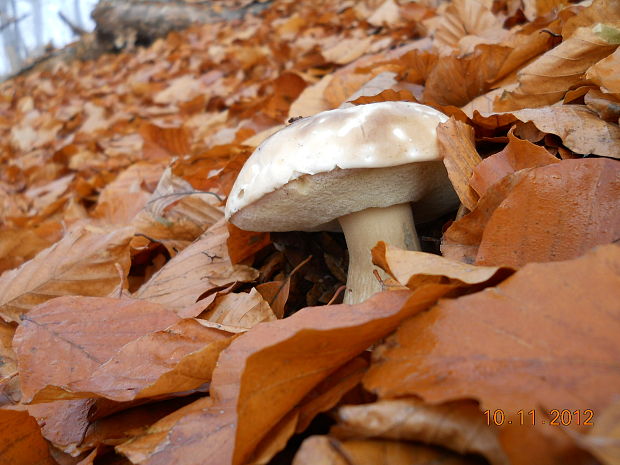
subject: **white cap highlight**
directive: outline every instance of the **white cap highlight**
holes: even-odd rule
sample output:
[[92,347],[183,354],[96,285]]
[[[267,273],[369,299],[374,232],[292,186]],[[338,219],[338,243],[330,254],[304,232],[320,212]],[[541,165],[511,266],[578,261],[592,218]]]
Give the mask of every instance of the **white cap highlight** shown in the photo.
[[271,192],[304,175],[311,175],[328,172],[338,168],[344,169],[365,168],[381,168],[439,159],[436,137],[436,128],[439,123],[447,121],[447,116],[431,107],[409,102],[381,102],[342,109],[330,110],[295,122],[266,139],[253,153],[241,170],[227,200],[225,213],[227,218]]

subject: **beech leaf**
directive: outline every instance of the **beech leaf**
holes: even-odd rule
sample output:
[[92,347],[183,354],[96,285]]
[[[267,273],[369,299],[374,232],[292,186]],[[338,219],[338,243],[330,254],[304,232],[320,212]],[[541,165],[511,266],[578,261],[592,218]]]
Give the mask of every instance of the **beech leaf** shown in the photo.
[[[506,425],[507,437],[501,438],[510,457],[520,457],[516,463],[525,463],[528,456],[531,463],[551,463],[555,446],[548,448],[545,460],[537,461],[536,454],[544,449],[528,448],[524,432],[533,431],[541,441],[555,430],[539,421],[533,426],[519,424],[518,411],[536,410],[540,421],[551,408],[598,412],[610,405],[616,397],[620,378],[618,363],[620,348],[618,337],[620,308],[617,304],[620,294],[620,246],[602,246],[575,260],[541,264],[530,264],[496,287],[456,299],[442,301],[430,310],[416,315],[401,326],[367,373],[363,384],[384,399],[415,394],[431,404],[465,398],[479,400],[482,411],[501,409],[515,426]],[[568,427],[582,430],[588,427],[574,423]]]
[[129,242],[133,234],[133,228],[122,228],[109,231],[90,227],[79,227],[67,232],[64,238],[52,246],[42,251],[31,260],[14,270],[8,271],[0,276],[0,316],[7,321],[19,322],[21,316],[37,305],[55,297],[67,295],[105,296],[121,285],[129,270]]
[[56,465],[57,463],[50,454],[48,444],[42,436],[38,425],[35,420],[25,411],[0,409],[0,465]]
[[244,463],[252,454],[264,436],[272,428],[318,384],[334,370],[363,351],[374,341],[390,332],[404,318],[425,308],[446,292],[446,286],[437,285],[423,287],[410,297],[410,291],[397,291],[381,293],[363,303],[353,306],[341,305],[306,308],[285,319],[258,325],[234,341],[220,356],[211,387],[213,403],[210,407],[194,411],[176,421],[161,444],[149,443],[149,454],[145,456],[144,445],[129,443],[118,448],[135,462],[139,454],[139,463],[175,462],[180,465],[194,463],[187,450],[209,450],[203,457],[203,463]]
[[258,271],[246,265],[233,265],[228,255],[227,244],[228,232],[225,221],[221,219],[211,227],[193,243],[173,258],[134,294],[135,298],[161,304],[179,310],[196,302],[203,293],[219,287],[223,287],[236,282],[247,282],[252,281],[258,277]]

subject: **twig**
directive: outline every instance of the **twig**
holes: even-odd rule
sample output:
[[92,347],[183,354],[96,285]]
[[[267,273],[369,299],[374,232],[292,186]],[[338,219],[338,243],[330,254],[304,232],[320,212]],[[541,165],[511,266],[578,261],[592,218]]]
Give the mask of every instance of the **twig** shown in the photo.
[[17,18],[9,18],[7,22],[0,25],[0,31],[2,31],[12,24],[17,23],[21,21],[30,15],[31,14],[25,14]]
[[89,33],[85,30],[76,25],[69,20],[63,13],[59,11],[58,14],[61,20],[70,28],[73,33],[74,34],[81,37]]

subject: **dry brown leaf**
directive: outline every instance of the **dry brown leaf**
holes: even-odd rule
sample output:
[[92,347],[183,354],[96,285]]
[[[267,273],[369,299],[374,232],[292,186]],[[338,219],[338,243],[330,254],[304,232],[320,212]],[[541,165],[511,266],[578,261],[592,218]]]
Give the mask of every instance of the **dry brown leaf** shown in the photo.
[[163,173],[154,191],[146,203],[145,208],[136,215],[132,223],[140,237],[135,237],[132,241],[132,247],[137,249],[145,246],[152,240],[160,241],[168,250],[172,257],[184,247],[180,245],[183,241],[193,241],[209,227],[224,217],[221,202],[221,197],[216,193],[196,190],[184,179],[173,174],[172,170],[168,167]]
[[15,326],[0,320],[0,407],[6,404],[11,404],[19,400],[19,394],[16,390],[15,384],[18,383],[17,358],[12,348],[12,341],[15,331]]
[[341,367],[316,386],[301,402],[297,409],[299,412],[299,416],[296,426],[296,433],[304,432],[311,422],[318,413],[327,411],[336,405],[344,395],[360,383],[369,365],[367,361],[361,356],[355,358]]
[[333,76],[332,74],[327,74],[316,83],[305,88],[297,98],[290,106],[288,116],[289,118],[306,117],[311,116],[320,112],[328,110],[332,108],[323,95]]
[[475,47],[474,52],[464,57],[458,57],[453,55],[440,57],[428,76],[424,93],[424,102],[442,105],[463,106],[478,96],[487,92],[491,87],[490,83],[496,80],[505,62],[512,52],[511,48],[506,46],[481,44]]
[[601,87],[601,90],[606,93],[616,94],[620,98],[620,79],[618,71],[620,68],[620,48],[616,48],[615,52],[594,64],[586,71],[586,78]]
[[249,293],[231,293],[216,297],[213,303],[200,315],[200,319],[204,319],[227,326],[232,326],[242,328],[249,329],[261,322],[272,321],[276,320],[277,318],[268,303],[254,287]]
[[460,454],[478,454],[484,456],[493,465],[508,464],[508,460],[499,443],[496,430],[488,425],[476,403],[465,401],[449,402],[437,405],[428,405],[419,399],[380,400],[371,404],[355,405],[346,405],[339,407],[336,414],[337,424],[330,434],[343,438],[377,438],[420,442],[431,445],[442,446]]
[[64,203],[71,185],[75,178],[75,174],[69,174],[41,186],[32,187],[25,192],[25,196],[29,202],[29,214],[36,213],[42,215],[49,214],[59,207],[59,203]]
[[537,167],[559,162],[559,160],[551,155],[545,148],[534,144],[528,141],[517,138],[511,130],[508,134],[509,142],[503,150],[485,159],[474,168],[469,184],[476,192],[480,196],[484,195],[490,186],[498,182],[506,176],[521,169]]
[[403,20],[399,5],[393,0],[385,0],[367,19],[368,23],[376,26],[393,27],[398,26],[403,24]]
[[597,245],[616,241],[620,234],[620,215],[617,201],[620,191],[617,162],[605,159],[582,159],[578,160],[565,160],[554,164],[517,172],[504,178],[489,188],[474,211],[452,224],[444,234],[441,252],[448,258],[484,265],[507,266],[518,268],[529,262],[555,261],[575,258]]
[[219,354],[230,342],[231,333],[218,329],[208,328],[193,320],[187,318],[165,329],[149,334],[127,344],[112,358],[93,372],[87,380],[75,382],[68,385],[66,390],[76,393],[88,393],[120,402],[143,398],[155,397],[194,390],[209,382]]
[[80,445],[80,450],[87,450],[102,445],[116,445],[126,441],[137,435],[145,432],[153,423],[183,407],[192,401],[193,397],[187,398],[178,398],[152,403],[131,408],[101,418],[90,423],[83,440]]
[[316,386],[301,402],[298,406],[284,416],[275,427],[269,431],[258,445],[249,463],[253,465],[261,465],[268,464],[275,454],[283,449],[293,434],[304,431],[317,414],[328,410],[338,403],[343,396],[360,382],[369,363],[360,356],[341,367]]
[[213,405],[180,418],[168,432],[166,442],[159,444],[149,444],[149,456],[145,458],[143,445],[124,444],[120,449],[134,460],[133,451],[140,450],[140,463],[173,462],[181,465],[192,462],[186,451],[209,450],[204,456],[205,463],[242,463],[249,458],[263,437],[320,382],[338,367],[366,349],[372,342],[388,333],[406,316],[424,309],[447,291],[446,286],[435,285],[416,290],[409,300],[410,291],[398,291],[381,293],[361,304],[353,306],[341,305],[306,308],[285,319],[258,325],[234,341],[220,356],[211,387]]
[[360,440],[340,441],[328,436],[311,436],[303,442],[293,461],[293,465],[375,465],[379,464],[400,465],[425,465],[439,463],[443,465],[473,465],[479,463],[477,459],[458,456],[448,451],[431,447],[403,442],[380,440]]
[[373,263],[388,273],[401,284],[413,289],[421,285],[434,282],[439,283],[448,283],[460,286],[465,286],[481,284],[488,285],[490,281],[496,282],[505,278],[511,271],[497,267],[485,267],[468,265],[461,262],[447,259],[437,255],[423,252],[408,251],[380,242],[372,250]]
[[170,81],[168,87],[155,95],[153,98],[153,102],[160,104],[176,104],[188,101],[205,92],[206,87],[201,80],[189,75],[184,75]]
[[[272,94],[262,107],[262,112],[272,118],[275,123],[282,122],[286,117],[289,114],[291,103],[296,100],[306,87],[307,83],[300,75],[292,72],[284,72],[277,77],[271,84],[272,88]],[[268,128],[274,124],[268,124]]]
[[612,404],[597,414],[597,419],[590,431],[585,435],[575,433],[571,435],[578,443],[582,447],[587,450],[600,461],[604,465],[617,465],[620,461],[620,401],[617,401]]
[[570,2],[566,0],[523,0],[523,13],[528,20],[533,21],[550,13],[554,10],[559,10]]
[[[482,410],[503,410],[506,422],[511,420],[514,425],[507,425],[502,444],[514,463],[551,463],[566,450],[555,446],[571,447],[552,438],[558,431],[543,423],[552,408],[600,412],[614,401],[620,381],[618,366],[620,348],[618,344],[620,284],[620,246],[609,245],[600,247],[580,258],[564,262],[528,265],[498,286],[475,294],[441,302],[429,311],[416,315],[401,326],[393,338],[381,352],[365,378],[364,385],[383,398],[416,395],[431,403],[467,398],[479,400]],[[536,410],[537,425],[520,424],[518,410],[528,411]],[[547,445],[540,448],[522,441],[537,438],[537,442],[548,440]],[[589,427],[571,423],[570,428],[583,430]]]
[[268,232],[255,232],[242,230],[231,223],[227,223],[229,235],[227,241],[228,252],[232,263],[235,264],[241,263],[249,259],[262,249],[272,243]]
[[87,226],[72,229],[58,242],[18,268],[4,273],[0,278],[0,316],[7,321],[20,322],[20,317],[36,305],[58,296],[69,295],[105,296],[121,285],[129,270],[129,242],[133,234],[133,229],[128,227],[110,231]]
[[584,96],[584,103],[603,120],[610,123],[615,123],[620,121],[620,100],[616,99],[613,95],[604,93],[597,89],[589,89]]
[[469,125],[457,120],[453,116],[445,123],[439,124],[437,128],[437,135],[440,154],[448,171],[448,175],[457,194],[463,205],[470,210],[473,210],[478,201],[478,196],[474,190],[470,187],[469,182],[474,169],[482,160],[475,147],[474,129]]
[[343,103],[339,108],[346,108],[359,104],[372,103],[369,101],[360,101],[362,97],[371,97],[381,93],[387,89],[391,89],[397,85],[398,81],[396,80],[397,74],[393,72],[382,72],[377,75],[367,82],[355,92],[347,98],[347,102]]
[[594,154],[614,158],[619,158],[620,140],[620,130],[617,125],[606,123],[595,114],[582,105],[556,105],[540,108],[529,108],[487,117],[496,121],[502,125],[509,124],[516,119],[526,123],[532,121],[539,130],[547,133],[554,134],[561,138],[564,145],[574,152],[580,154]]
[[410,45],[399,47],[390,51],[373,55],[366,55],[333,73],[332,78],[324,90],[323,95],[331,108],[336,108],[344,102],[367,82],[380,73],[394,71],[394,65],[391,61],[396,60],[410,51],[416,49],[416,43]]
[[[135,300],[94,297],[70,297],[66,296],[51,300],[37,307],[25,316],[14,337],[13,346],[18,358],[22,390],[25,402],[32,400],[36,394],[48,385],[63,386],[85,379],[103,364],[113,357],[123,346],[143,335],[162,330],[179,321],[179,317],[173,312],[159,305]],[[49,371],[50,364],[55,368]]]
[[54,221],[42,225],[36,228],[13,228],[0,230],[0,274],[10,269],[14,268],[31,259],[38,253],[61,239],[64,232],[61,224]]
[[97,205],[92,214],[96,218],[103,219],[106,223],[119,225],[128,225],[136,215],[145,205],[151,196],[151,192],[155,189],[164,170],[164,166],[160,164],[142,163],[135,163],[124,171],[112,182],[102,190],[98,198]]
[[290,283],[290,274],[284,281],[273,281],[260,284],[256,286],[256,289],[268,303],[277,317],[278,318],[284,318],[286,303],[289,297],[291,281]]
[[620,21],[620,8],[618,8],[618,0],[595,0],[578,11],[576,15],[568,18],[563,27],[561,33],[564,39],[571,38],[580,27],[591,27],[596,24],[601,23],[606,23],[613,24]]
[[492,215],[485,227],[476,259],[478,265],[503,265],[519,267],[529,262],[556,261],[576,258],[595,246],[616,241],[620,238],[620,206],[617,201],[620,196],[620,165],[614,161],[603,159],[587,159],[583,160],[569,160],[533,169],[514,188]]
[[450,225],[442,237],[441,252],[444,257],[470,264],[475,262],[479,246],[483,236],[484,229],[493,213],[509,194],[515,185],[526,175],[527,171],[523,170],[512,175],[504,177],[501,181],[491,186],[479,201],[475,209]]
[[473,45],[481,43],[493,44],[500,43],[510,33],[504,28],[502,18],[492,13],[489,2],[470,0],[455,0],[446,5],[443,13],[426,22],[433,25],[432,29],[434,33],[434,44],[445,54],[449,54],[454,50],[458,50],[459,54],[465,54],[473,51],[472,39],[476,39]]
[[118,404],[104,399],[80,399],[78,400],[64,400],[38,404],[31,404],[27,406],[28,411],[37,421],[44,437],[58,449],[66,453],[74,455],[81,452],[80,446],[90,423],[100,417],[108,415],[118,409]]
[[42,436],[40,429],[36,421],[26,411],[8,410],[0,409],[0,465],[56,465],[57,463],[50,454],[48,445]]
[[547,52],[525,67],[517,73],[519,85],[515,90],[504,94],[495,101],[495,111],[510,111],[525,108],[534,108],[541,107],[555,103],[561,100],[569,88],[579,85],[585,80],[585,73],[589,67],[613,52],[616,47],[601,39],[589,27],[578,30],[573,36]]
[[219,287],[223,287],[236,282],[249,282],[255,280],[258,276],[258,271],[245,265],[232,265],[228,256],[226,241],[228,237],[226,222],[222,219],[209,228],[201,237],[173,258],[134,294],[135,298],[142,299],[168,306],[174,309],[181,309],[196,302],[203,293]]
[[330,62],[342,65],[349,64],[360,57],[368,51],[374,39],[370,36],[369,37],[361,38],[354,37],[341,39],[333,46],[327,49],[322,50],[321,53],[326,60]]

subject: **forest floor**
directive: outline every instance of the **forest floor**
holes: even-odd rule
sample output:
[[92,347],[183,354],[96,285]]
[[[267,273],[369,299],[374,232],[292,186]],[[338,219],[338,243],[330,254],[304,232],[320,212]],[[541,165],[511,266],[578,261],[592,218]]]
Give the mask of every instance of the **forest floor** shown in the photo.
[[[191,27],[132,50],[38,68],[0,84],[0,464],[335,464],[620,464],[620,127],[620,2],[616,0],[569,3],[562,0],[344,1],[274,0],[257,16]],[[343,235],[331,232],[247,232],[224,220],[224,205],[238,172],[258,144],[293,120],[335,108],[386,101],[419,102],[450,117],[437,127],[438,148],[462,207],[418,228],[423,251],[408,251],[380,242],[368,253],[388,277],[381,281],[384,291],[357,305],[341,305],[349,260]]]

